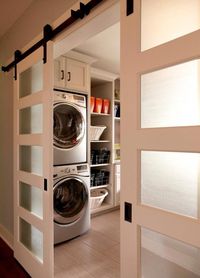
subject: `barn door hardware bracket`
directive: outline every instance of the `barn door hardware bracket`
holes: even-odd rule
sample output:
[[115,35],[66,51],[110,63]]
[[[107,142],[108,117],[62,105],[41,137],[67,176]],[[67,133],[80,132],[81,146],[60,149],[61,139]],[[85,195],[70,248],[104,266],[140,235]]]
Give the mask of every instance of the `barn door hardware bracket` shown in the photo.
[[44,53],[43,62],[46,63],[47,61],[47,42],[55,37],[66,29],[68,28],[78,20],[83,18],[90,13],[90,11],[94,8],[99,4],[105,0],[91,0],[86,4],[80,3],[80,7],[77,11],[71,10],[71,16],[59,25],[54,29],[52,29],[50,25],[45,25],[43,29],[43,38],[37,42],[27,50],[23,53],[20,52],[20,56],[18,50],[14,61],[13,61],[9,64],[6,66],[2,66],[1,68],[3,72],[8,72],[10,69],[15,68],[15,79],[16,77],[16,68],[18,63],[27,57],[32,53],[42,46],[44,47]]
[[14,67],[14,80],[17,80],[17,63],[21,56],[21,51],[20,50],[16,50],[14,53],[15,64]]
[[43,63],[45,64],[47,61],[47,42],[52,39],[53,35],[53,31],[51,26],[48,24],[44,26],[43,29]]
[[90,12],[90,8],[91,9],[89,5],[86,4],[86,5],[81,2],[80,3],[80,9],[76,11],[72,10],[71,11],[71,16],[76,19],[83,19],[86,14],[87,16]]
[[124,220],[128,222],[132,223],[132,204],[127,202],[125,202],[124,205]]
[[127,3],[126,4],[127,8],[126,6],[126,15],[128,16],[134,12],[134,0],[126,0]]

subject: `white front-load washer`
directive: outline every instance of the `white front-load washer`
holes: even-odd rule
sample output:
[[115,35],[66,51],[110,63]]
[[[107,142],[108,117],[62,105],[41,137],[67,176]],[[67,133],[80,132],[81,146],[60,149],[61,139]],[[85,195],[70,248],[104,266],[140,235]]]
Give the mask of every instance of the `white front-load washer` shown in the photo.
[[89,204],[90,190],[90,173],[88,164],[80,164],[76,165],[58,166],[54,167],[54,186],[53,190],[54,214],[54,244],[60,243],[78,236],[88,231],[90,227],[90,208]]
[[61,165],[83,163],[87,162],[87,100],[85,95],[63,91],[54,90],[54,103],[53,112],[54,116],[53,137],[54,161],[54,165]]

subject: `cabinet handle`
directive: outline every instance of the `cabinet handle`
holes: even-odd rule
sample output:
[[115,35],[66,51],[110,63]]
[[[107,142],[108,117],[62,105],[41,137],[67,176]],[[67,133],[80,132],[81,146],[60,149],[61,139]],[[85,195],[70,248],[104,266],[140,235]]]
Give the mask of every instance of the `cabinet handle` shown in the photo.
[[67,81],[71,81],[71,72],[68,72],[68,77]]
[[61,70],[61,80],[64,80],[64,70]]

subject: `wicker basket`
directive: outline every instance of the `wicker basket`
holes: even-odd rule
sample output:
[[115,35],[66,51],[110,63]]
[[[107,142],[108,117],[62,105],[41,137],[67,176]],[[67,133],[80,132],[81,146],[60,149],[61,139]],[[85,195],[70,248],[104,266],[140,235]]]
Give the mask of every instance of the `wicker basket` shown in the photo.
[[92,141],[99,140],[99,139],[103,132],[106,128],[106,126],[90,126],[90,140]]
[[105,198],[108,194],[108,191],[107,190],[102,188],[103,189],[97,189],[91,190],[90,201],[90,206],[91,210],[93,210],[101,206],[101,205]]

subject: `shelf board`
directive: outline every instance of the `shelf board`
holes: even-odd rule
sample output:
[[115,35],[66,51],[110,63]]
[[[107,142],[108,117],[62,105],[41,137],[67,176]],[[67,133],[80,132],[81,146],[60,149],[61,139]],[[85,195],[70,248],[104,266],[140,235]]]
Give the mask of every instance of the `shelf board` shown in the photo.
[[115,120],[120,120],[120,117],[114,117]]
[[92,140],[89,142],[94,143],[110,143],[112,141],[108,140]]
[[101,206],[95,209],[92,209],[91,212],[92,214],[98,212],[109,209],[113,207],[113,205],[107,203],[103,203]]
[[105,163],[103,164],[91,164],[90,167],[96,167],[107,166],[111,164],[109,163]]
[[92,111],[91,116],[111,116],[110,112],[109,114],[101,113],[99,113],[93,112]]
[[118,99],[114,99],[115,104],[116,103],[120,103],[120,100]]
[[105,188],[109,186],[110,186],[110,184],[106,184],[104,185],[94,186],[90,187],[90,190],[101,188]]

